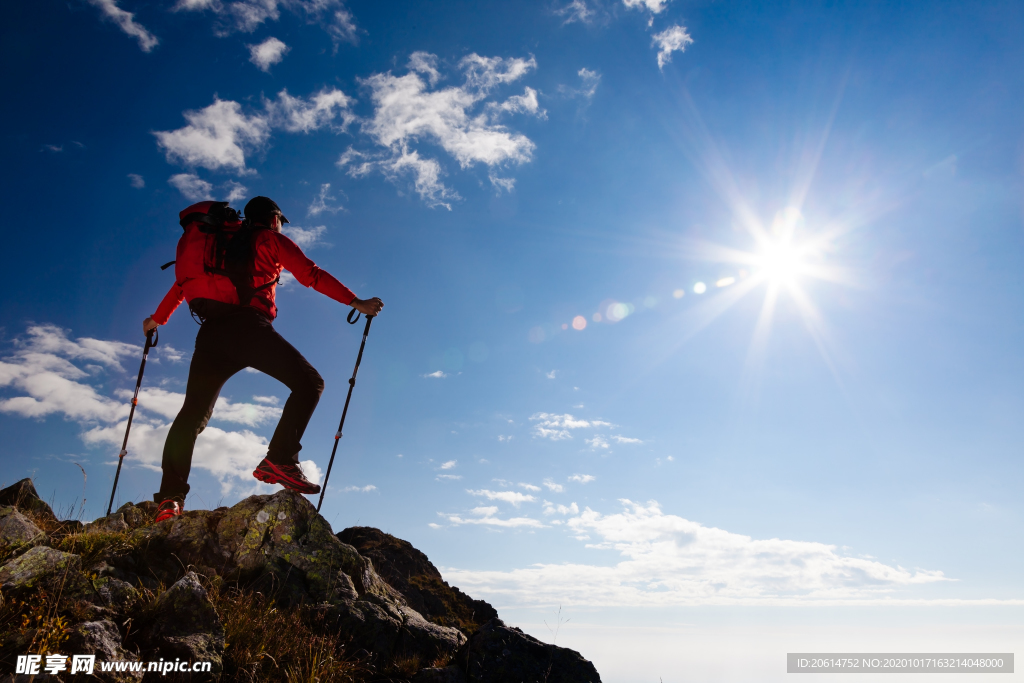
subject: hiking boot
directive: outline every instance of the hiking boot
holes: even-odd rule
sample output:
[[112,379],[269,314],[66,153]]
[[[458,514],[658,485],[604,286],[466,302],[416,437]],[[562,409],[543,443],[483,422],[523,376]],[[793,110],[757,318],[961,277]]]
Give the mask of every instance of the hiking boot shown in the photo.
[[287,464],[281,465],[273,463],[264,458],[253,472],[254,478],[269,484],[280,484],[285,487],[307,495],[321,492],[320,486],[311,482],[306,478],[298,464]]
[[183,511],[183,505],[178,501],[174,499],[169,499],[160,503],[158,507],[155,519],[155,523],[161,522],[176,516],[180,516]]

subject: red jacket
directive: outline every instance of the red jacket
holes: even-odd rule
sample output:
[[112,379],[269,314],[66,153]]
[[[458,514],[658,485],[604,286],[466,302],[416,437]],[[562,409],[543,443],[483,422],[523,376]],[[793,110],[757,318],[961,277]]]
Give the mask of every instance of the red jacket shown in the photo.
[[[153,320],[159,324],[165,324],[182,301],[203,298],[230,304],[239,304],[237,289],[227,276],[205,273],[204,258],[213,247],[214,236],[201,232],[194,223],[187,227],[177,246],[175,270],[176,280],[152,316]],[[304,255],[300,248],[283,234],[267,229],[256,233],[253,246],[255,259],[251,286],[258,287],[275,280],[285,268],[293,274],[298,282],[348,306],[355,298],[354,293]],[[276,288],[276,283],[257,292],[251,305],[273,319],[278,315],[275,300]]]

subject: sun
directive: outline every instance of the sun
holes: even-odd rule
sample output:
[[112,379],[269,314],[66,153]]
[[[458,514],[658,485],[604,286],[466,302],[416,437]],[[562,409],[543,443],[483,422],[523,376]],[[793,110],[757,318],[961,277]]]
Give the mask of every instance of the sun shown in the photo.
[[770,284],[794,286],[804,270],[803,254],[801,249],[788,242],[776,242],[764,247],[760,253],[755,255],[754,264],[757,269],[766,279]]

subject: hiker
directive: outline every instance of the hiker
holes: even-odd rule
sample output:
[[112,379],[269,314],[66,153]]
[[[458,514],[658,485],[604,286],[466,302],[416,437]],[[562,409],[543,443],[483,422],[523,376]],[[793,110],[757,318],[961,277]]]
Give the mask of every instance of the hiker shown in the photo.
[[161,485],[153,500],[158,503],[157,522],[182,514],[195,442],[209,420],[222,387],[230,377],[248,366],[271,376],[292,390],[265,456],[252,474],[263,483],[279,484],[304,494],[318,494],[320,487],[305,478],[298,461],[300,441],[325,385],[322,378],[303,356],[272,327],[277,314],[275,291],[282,269],[290,271],[298,282],[366,315],[379,315],[384,303],[378,298],[363,300],[304,255],[300,248],[280,231],[287,220],[274,200],[258,195],[244,207],[245,222],[224,202],[200,202],[180,212],[184,234],[178,244],[175,265],[176,280],[154,313],[143,322],[144,333],[166,323],[184,298],[200,326],[190,367],[184,403],[170,429],[163,449]]

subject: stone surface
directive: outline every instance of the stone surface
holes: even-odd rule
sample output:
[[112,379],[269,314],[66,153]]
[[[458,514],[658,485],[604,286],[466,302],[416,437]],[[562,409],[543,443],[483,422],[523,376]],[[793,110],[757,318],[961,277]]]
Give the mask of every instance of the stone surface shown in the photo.
[[26,478],[0,491],[0,505],[14,506],[23,511],[27,511],[56,523],[57,519],[49,505],[40,499],[31,479]]
[[[211,661],[213,675],[222,672],[225,641],[224,629],[213,603],[194,572],[188,572],[185,576],[160,595],[152,607],[152,613],[158,618],[146,631],[145,641],[164,659],[180,658],[192,661]],[[147,656],[151,659],[156,659],[156,654]]]
[[108,516],[100,518],[84,526],[83,533],[113,533],[126,532],[130,530],[129,526],[126,522],[123,513],[117,512]]
[[[154,515],[142,506],[128,502],[117,509],[116,513],[120,513],[129,528],[134,529],[147,525],[153,521]],[[155,509],[155,504],[150,503]]]
[[467,683],[467,679],[465,673],[457,666],[453,665],[441,668],[428,668],[422,669],[413,676],[410,683]]
[[518,629],[506,626],[500,619],[494,619],[483,626],[471,639],[468,650],[467,671],[468,680],[473,683],[600,683],[600,678],[593,664],[584,658],[576,651],[541,642]]
[[0,507],[0,547],[19,548],[26,546],[36,545],[46,540],[46,534],[28,518],[12,506]]
[[424,554],[405,541],[371,527],[351,527],[340,532],[337,537],[345,543],[351,545],[363,556],[371,559],[378,574],[391,586],[405,598],[409,606],[435,624],[459,628],[468,633],[473,633],[484,623],[498,616],[496,610],[484,600],[476,600],[444,581],[440,573]]
[[76,579],[80,576],[81,558],[77,555],[62,552],[46,546],[37,546],[10,561],[0,568],[0,589],[6,592],[20,593],[39,588],[59,585],[69,579]]
[[[75,654],[95,654],[98,661],[138,661],[137,655],[122,650],[122,637],[115,624],[107,619],[98,621],[84,622],[72,628],[63,650]],[[138,681],[142,679],[142,674],[125,672],[114,674],[101,672],[98,665],[93,670],[97,681]]]

